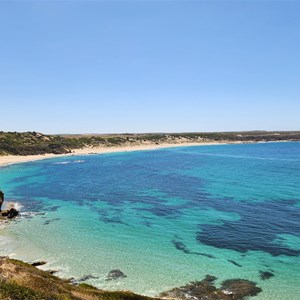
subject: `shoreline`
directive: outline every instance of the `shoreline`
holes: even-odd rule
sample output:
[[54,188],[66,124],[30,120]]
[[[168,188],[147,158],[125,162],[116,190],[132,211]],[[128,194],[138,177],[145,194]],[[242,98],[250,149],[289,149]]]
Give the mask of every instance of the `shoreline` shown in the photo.
[[227,142],[218,142],[182,143],[176,143],[170,144],[166,143],[157,145],[158,144],[152,144],[130,145],[123,146],[101,147],[87,147],[79,149],[73,149],[71,153],[60,154],[56,154],[48,153],[50,154],[32,155],[21,156],[19,155],[14,155],[0,156],[0,168],[6,166],[16,164],[29,162],[48,159],[62,157],[71,156],[90,155],[99,154],[116,153],[129,152],[149,150],[157,150],[161,149],[178,147],[199,146],[203,146],[235,144],[241,144],[241,142]]
[[295,142],[300,142],[300,141],[283,140],[271,141],[225,141],[213,142],[193,142],[171,143],[167,143],[155,144],[151,143],[147,144],[128,145],[116,146],[92,147],[87,147],[76,149],[71,149],[72,153],[57,154],[49,153],[45,154],[29,155],[10,155],[0,156],[0,168],[11,165],[54,158],[73,156],[89,155],[102,154],[115,153],[130,152],[139,151],[156,150],[170,148],[180,147],[201,146],[233,145],[242,144],[276,143]]

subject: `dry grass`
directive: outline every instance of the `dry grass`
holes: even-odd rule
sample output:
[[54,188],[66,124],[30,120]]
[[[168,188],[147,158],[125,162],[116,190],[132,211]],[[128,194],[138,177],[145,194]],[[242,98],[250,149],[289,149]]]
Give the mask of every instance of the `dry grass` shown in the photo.
[[37,268],[23,262],[4,257],[0,259],[0,299],[5,300],[97,300],[101,299],[110,300],[153,300],[153,298],[146,297],[129,292],[112,292],[100,290],[87,284],[81,284],[77,286],[71,285],[67,280],[63,280]]

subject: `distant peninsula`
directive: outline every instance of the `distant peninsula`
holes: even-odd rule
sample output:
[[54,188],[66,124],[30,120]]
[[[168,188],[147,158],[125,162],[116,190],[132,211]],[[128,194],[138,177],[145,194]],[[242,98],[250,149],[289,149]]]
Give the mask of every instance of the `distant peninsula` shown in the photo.
[[235,132],[215,132],[167,133],[124,134],[76,134],[48,135],[36,132],[6,132],[0,131],[0,156],[15,155],[22,156],[52,154],[64,154],[73,153],[74,150],[83,149],[93,152],[93,149],[108,149],[112,148],[154,146],[165,145],[163,146],[174,145],[199,144],[230,143],[248,143],[263,142],[286,141],[300,141],[300,131],[257,131]]

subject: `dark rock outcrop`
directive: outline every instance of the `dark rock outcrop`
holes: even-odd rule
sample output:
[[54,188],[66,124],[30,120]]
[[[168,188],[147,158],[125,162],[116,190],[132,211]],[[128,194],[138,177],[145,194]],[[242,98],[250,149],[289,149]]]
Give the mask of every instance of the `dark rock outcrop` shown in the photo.
[[19,215],[19,213],[15,208],[11,208],[8,210],[2,210],[0,214],[3,217],[8,217],[6,218],[10,219],[14,218]]
[[76,281],[81,282],[82,282],[86,281],[90,279],[98,279],[99,277],[92,275],[85,275],[83,276]]
[[218,277],[216,277],[212,275],[207,274],[206,276],[202,281],[202,283],[205,283],[211,285],[214,283],[217,278]]
[[0,212],[2,209],[2,205],[4,201],[4,193],[1,189],[0,192]]
[[249,296],[254,296],[261,292],[261,288],[257,287],[255,282],[250,281],[243,279],[233,279],[227,280],[222,283],[221,288],[215,287],[214,283],[217,278],[210,275],[206,275],[206,277],[201,281],[192,282],[184,286],[167,291],[160,294],[160,297],[175,298],[175,299],[188,300],[192,299],[197,300],[241,300]]
[[81,284],[81,283],[91,279],[98,279],[99,277],[92,275],[85,275],[77,279],[73,277],[69,278],[68,281],[70,283],[73,285],[77,285]]
[[223,292],[227,293],[233,297],[230,299],[244,299],[244,297],[251,296],[255,296],[262,291],[261,288],[257,287],[255,282],[243,279],[231,279],[223,282],[221,288]]
[[47,263],[44,261],[38,261],[31,264],[31,265],[36,267],[39,266],[45,265]]
[[120,279],[127,277],[123,272],[117,269],[113,269],[115,270],[110,271],[107,276],[106,279],[106,281]]
[[13,218],[14,218],[19,215],[19,213],[15,208],[11,208],[9,211],[9,213],[7,217],[8,218],[12,219]]

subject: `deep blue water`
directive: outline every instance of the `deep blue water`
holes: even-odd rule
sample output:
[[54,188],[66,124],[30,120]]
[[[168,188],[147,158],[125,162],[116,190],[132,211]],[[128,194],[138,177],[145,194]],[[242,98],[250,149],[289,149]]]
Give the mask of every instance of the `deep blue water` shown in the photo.
[[[42,255],[56,267],[61,268],[61,276],[79,277],[89,272],[97,275],[99,279],[89,282],[100,287],[112,289],[125,288],[148,294],[154,294],[165,289],[183,284],[190,280],[197,280],[209,273],[223,279],[239,277],[255,280],[264,290],[256,299],[300,299],[299,283],[300,277],[300,143],[276,143],[183,147],[158,150],[60,158],[11,166],[0,169],[0,183],[8,199],[21,202],[24,212],[38,212],[46,215],[37,214],[31,219],[23,219],[6,230],[6,234],[19,241],[30,240],[37,249],[28,255],[28,259],[36,259]],[[105,275],[112,268],[119,268],[129,275],[123,281],[112,283],[104,282]],[[270,271],[275,275],[266,281],[259,277],[261,271]],[[27,253],[21,251],[22,245],[13,247],[15,255],[25,257]],[[72,249],[73,253],[66,255],[67,249]]]

